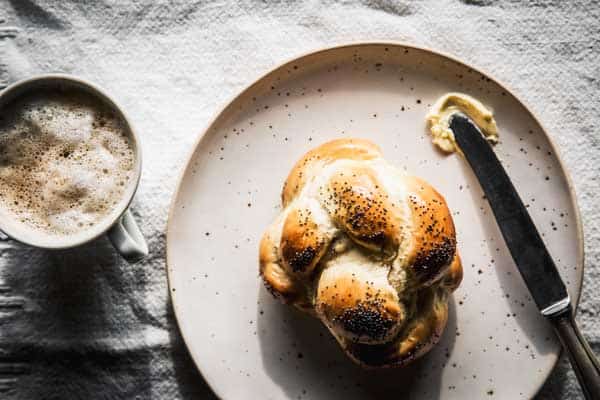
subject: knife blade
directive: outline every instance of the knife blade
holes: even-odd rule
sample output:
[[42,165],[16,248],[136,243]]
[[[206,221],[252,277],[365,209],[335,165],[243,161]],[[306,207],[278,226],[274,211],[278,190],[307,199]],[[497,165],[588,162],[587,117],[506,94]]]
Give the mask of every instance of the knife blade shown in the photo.
[[450,128],[454,134],[456,142],[475,173],[487,198],[508,248],[515,263],[541,313],[551,322],[560,341],[567,353],[586,399],[591,400],[600,400],[600,363],[579,330],[575,321],[568,293],[553,260],[523,203],[506,172],[495,153],[476,125],[465,114],[457,113],[451,117]]
[[450,127],[454,134],[456,141],[476,175],[487,198],[508,248],[518,269],[542,314],[548,316],[563,310],[570,305],[568,293],[553,260],[548,251],[526,208],[497,156],[477,126],[465,115],[458,113],[451,118]]

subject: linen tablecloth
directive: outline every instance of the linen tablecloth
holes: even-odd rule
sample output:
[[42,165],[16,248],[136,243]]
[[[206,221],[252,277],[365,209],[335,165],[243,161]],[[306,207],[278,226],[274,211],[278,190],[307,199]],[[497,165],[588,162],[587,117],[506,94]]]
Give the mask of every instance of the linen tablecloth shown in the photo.
[[[286,59],[320,47],[360,40],[387,40],[404,41],[448,52],[490,72],[533,108],[556,141],[573,178],[584,223],[586,259],[585,281],[577,320],[596,352],[600,352],[600,178],[597,173],[600,154],[600,6],[597,2],[484,0],[404,1],[380,0],[346,1],[266,1],[110,0],[88,1],[48,0],[0,0],[0,85],[41,72],[68,72],[90,79],[107,89],[125,109],[141,135],[144,158],[143,176],[133,209],[152,252],[144,262],[129,266],[116,255],[105,238],[76,250],[50,253],[10,242],[0,243],[0,399],[185,399],[214,397],[191,362],[175,323],[168,295],[165,270],[165,229],[169,203],[179,172],[195,140],[212,116],[229,98],[268,69]],[[563,359],[539,394],[540,399],[575,399],[581,396],[573,373]]]

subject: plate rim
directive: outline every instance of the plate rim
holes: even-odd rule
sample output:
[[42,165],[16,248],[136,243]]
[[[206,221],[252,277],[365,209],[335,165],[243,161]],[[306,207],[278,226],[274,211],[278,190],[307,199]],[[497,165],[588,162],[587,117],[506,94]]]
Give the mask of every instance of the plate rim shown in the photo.
[[[446,59],[468,68],[486,77],[512,96],[538,125],[547,139],[566,180],[570,200],[574,206],[576,226],[577,254],[575,264],[581,271],[580,278],[578,284],[582,289],[585,270],[584,235],[580,210],[574,185],[568,169],[553,138],[529,105],[516,95],[516,91],[509,86],[495,78],[483,68],[477,67],[451,54],[428,47],[400,41],[375,40],[373,41],[351,41],[305,51],[298,55],[287,58],[266,71],[260,74],[244,87],[230,96],[214,114],[195,140],[185,159],[185,163],[179,172],[174,190],[172,194],[167,218],[165,244],[166,249],[165,266],[169,298],[177,328],[182,338],[187,351],[191,358],[197,370],[214,394],[219,398],[223,398],[215,386],[214,387],[203,373],[199,363],[191,350],[187,335],[183,330],[179,315],[178,307],[175,300],[176,294],[172,289],[171,261],[170,240],[176,200],[181,192],[183,181],[189,166],[196,151],[208,133],[229,110],[232,105],[270,76],[289,65],[308,57],[354,47],[359,48],[365,46],[380,46],[397,47],[425,52],[431,55]],[[556,367],[563,351],[561,346],[558,356],[535,390],[533,397],[537,395]],[[576,315],[582,292],[581,288],[579,292],[575,297],[573,306]]]

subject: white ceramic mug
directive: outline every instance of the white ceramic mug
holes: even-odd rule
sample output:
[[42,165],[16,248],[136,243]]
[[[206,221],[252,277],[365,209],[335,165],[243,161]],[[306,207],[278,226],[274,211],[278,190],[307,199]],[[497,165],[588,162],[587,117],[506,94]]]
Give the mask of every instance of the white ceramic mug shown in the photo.
[[122,120],[126,128],[129,132],[135,156],[134,173],[122,197],[109,213],[109,214],[88,229],[74,234],[57,237],[17,221],[7,210],[0,208],[0,229],[7,237],[32,246],[47,249],[65,249],[75,247],[88,242],[102,235],[106,234],[117,251],[129,262],[135,262],[148,255],[148,248],[146,242],[129,209],[130,204],[138,187],[141,171],[141,151],[138,138],[133,127],[124,112],[105,92],[95,85],[80,78],[64,74],[44,74],[19,81],[9,86],[0,92],[0,114],[7,103],[25,93],[35,93],[35,89],[50,88],[75,88],[83,91],[91,95],[110,107]]

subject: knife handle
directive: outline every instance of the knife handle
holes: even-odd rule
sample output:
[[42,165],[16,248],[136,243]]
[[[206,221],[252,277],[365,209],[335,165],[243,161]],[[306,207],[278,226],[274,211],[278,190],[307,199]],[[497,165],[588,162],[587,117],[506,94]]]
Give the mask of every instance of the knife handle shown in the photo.
[[577,377],[586,399],[589,400],[600,400],[600,363],[579,330],[575,322],[571,305],[567,309],[554,316],[549,316],[550,321],[552,322],[555,330],[566,352]]

